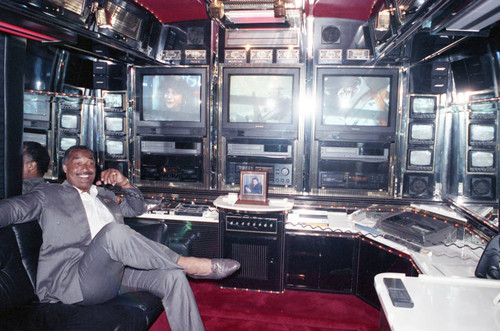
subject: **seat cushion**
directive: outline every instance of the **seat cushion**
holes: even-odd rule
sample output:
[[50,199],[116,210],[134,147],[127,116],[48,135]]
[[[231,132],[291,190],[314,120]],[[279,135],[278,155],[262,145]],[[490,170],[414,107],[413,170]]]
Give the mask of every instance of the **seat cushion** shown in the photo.
[[28,304],[37,299],[31,282],[22,263],[15,236],[11,226],[0,228],[0,313],[4,312],[21,305]]
[[163,308],[159,299],[146,292],[136,292],[129,295],[121,295],[105,303],[91,306],[70,305],[61,303],[37,303],[32,305],[22,306],[0,315],[0,330],[6,330],[30,331],[35,330],[63,330],[67,331],[76,330],[82,331],[107,330],[147,330],[161,313]]

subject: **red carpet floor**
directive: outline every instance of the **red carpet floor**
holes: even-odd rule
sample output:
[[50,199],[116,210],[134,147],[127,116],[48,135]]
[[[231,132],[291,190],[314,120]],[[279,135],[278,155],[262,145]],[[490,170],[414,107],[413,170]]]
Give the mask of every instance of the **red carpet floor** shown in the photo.
[[[376,331],[379,327],[380,312],[354,296],[346,295],[286,290],[284,293],[269,293],[219,288],[215,282],[199,282],[193,281],[191,283],[205,327],[207,331],[232,330],[230,331],[248,330],[297,331],[342,330]],[[150,329],[152,331],[169,330],[167,319],[164,312]]]

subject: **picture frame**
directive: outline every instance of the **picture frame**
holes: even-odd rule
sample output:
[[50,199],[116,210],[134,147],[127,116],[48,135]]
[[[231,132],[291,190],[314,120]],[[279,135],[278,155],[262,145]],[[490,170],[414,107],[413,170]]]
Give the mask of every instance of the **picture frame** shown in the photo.
[[267,199],[268,193],[268,173],[264,171],[240,171],[240,194],[239,199],[236,203],[245,204],[250,204],[267,205],[268,203]]

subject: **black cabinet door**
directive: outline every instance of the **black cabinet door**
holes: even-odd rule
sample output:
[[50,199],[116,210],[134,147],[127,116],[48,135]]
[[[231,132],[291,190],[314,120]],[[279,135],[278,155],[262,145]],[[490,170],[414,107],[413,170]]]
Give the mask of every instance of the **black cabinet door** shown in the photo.
[[316,290],[352,294],[355,277],[354,273],[356,264],[356,240],[350,237],[336,236],[326,236],[300,235],[291,233],[286,235],[286,264],[287,262],[286,282],[288,288]]

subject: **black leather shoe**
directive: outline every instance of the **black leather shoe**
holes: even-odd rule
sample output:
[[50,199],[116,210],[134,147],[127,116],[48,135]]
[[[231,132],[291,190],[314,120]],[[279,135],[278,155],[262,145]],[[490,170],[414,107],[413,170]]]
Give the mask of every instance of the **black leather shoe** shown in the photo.
[[189,276],[195,279],[212,279],[217,280],[225,278],[229,276],[235,272],[240,268],[240,262],[230,259],[211,259],[211,273],[207,275],[197,275],[189,274]]

